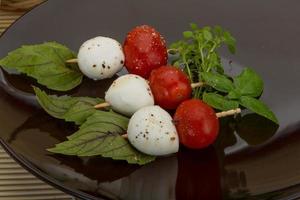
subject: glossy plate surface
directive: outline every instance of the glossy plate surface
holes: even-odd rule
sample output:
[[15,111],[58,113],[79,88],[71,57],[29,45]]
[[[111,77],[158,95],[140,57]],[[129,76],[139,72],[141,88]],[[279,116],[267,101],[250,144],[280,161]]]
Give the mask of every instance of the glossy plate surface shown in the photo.
[[[196,22],[201,26],[218,24],[231,31],[238,41],[237,54],[233,56],[227,54],[227,50],[221,51],[224,63],[232,74],[241,70],[243,66],[251,66],[265,79],[265,90],[262,98],[278,116],[280,123],[279,129],[268,121],[256,115],[244,113],[238,122],[228,119],[222,121],[222,130],[219,138],[214,146],[202,151],[190,151],[183,149],[175,156],[160,159],[148,165],[141,167],[98,157],[88,159],[55,155],[49,154],[45,149],[65,139],[66,136],[76,131],[76,127],[50,117],[39,107],[33,95],[30,85],[35,84],[32,80],[23,76],[11,75],[0,71],[0,131],[1,143],[10,154],[26,168],[44,180],[75,196],[85,199],[226,199],[300,199],[300,81],[300,67],[299,46],[300,42],[299,11],[300,2],[295,0],[288,1],[272,0],[232,1],[202,0],[154,0],[150,1],[132,0],[89,1],[73,0],[62,0],[58,1],[49,1],[37,7],[17,21],[0,39],[0,57],[4,56],[10,51],[24,44],[32,44],[47,41],[56,41],[64,44],[76,51],[82,42],[97,35],[113,37],[122,42],[127,32],[138,24],[150,24],[162,33],[169,44],[174,41],[181,38],[182,31],[187,30],[189,22]],[[85,80],[83,85],[68,93],[79,96],[102,96],[112,80],[108,80],[96,82]]]

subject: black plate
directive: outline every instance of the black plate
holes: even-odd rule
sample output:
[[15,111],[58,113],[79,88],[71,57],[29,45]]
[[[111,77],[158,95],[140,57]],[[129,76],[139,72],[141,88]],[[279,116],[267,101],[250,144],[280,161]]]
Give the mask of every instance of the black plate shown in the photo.
[[[150,1],[132,0],[112,0],[108,1],[90,0],[86,1],[74,0],[61,0],[59,1],[49,1],[39,6],[17,21],[0,39],[0,57],[4,56],[10,51],[24,44],[40,43],[46,41],[55,41],[65,44],[76,51],[82,42],[97,35],[109,36],[122,41],[128,31],[136,25],[147,24],[154,26],[164,35],[168,43],[181,38],[181,32],[187,29],[190,22],[195,22],[202,26],[219,24],[232,32],[238,42],[237,54],[233,56],[228,55],[226,50],[221,51],[224,63],[233,74],[245,66],[252,66],[265,79],[265,90],[262,99],[269,105],[279,118],[280,127],[275,134],[277,126],[256,115],[244,113],[242,118],[235,122],[230,119],[222,120],[222,132],[215,145],[202,151],[189,151],[183,148],[178,154],[167,158],[161,158],[151,164],[141,167],[98,157],[92,159],[51,155],[45,149],[54,145],[76,130],[74,126],[52,118],[39,108],[32,93],[31,84],[35,84],[30,78],[0,72],[0,133],[2,145],[15,159],[37,176],[75,196],[86,199],[240,199],[300,199],[300,103],[300,66],[299,48],[300,42],[300,28],[299,1],[261,0],[244,1],[190,0],[154,0]],[[75,95],[101,96],[112,80],[96,82],[85,80],[83,85],[70,92]],[[233,126],[237,126],[238,134],[232,131]]]

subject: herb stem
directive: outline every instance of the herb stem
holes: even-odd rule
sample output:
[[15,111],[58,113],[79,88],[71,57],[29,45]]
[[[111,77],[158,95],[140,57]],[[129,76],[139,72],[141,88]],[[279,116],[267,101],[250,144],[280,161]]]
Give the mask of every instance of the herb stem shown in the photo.
[[187,62],[185,54],[182,55],[184,64],[186,69],[187,69],[188,75],[190,79],[191,83],[193,83],[193,77],[191,72],[189,66],[188,62]]

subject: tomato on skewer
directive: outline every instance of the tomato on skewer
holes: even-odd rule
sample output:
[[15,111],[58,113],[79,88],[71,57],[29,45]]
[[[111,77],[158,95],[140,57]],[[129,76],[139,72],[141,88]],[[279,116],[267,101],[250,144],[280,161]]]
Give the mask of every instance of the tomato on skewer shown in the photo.
[[128,33],[124,43],[123,48],[125,56],[125,66],[130,73],[139,75],[145,78],[148,78],[152,70],[163,65],[166,65],[168,57],[166,43],[160,33],[156,31],[153,27],[146,25],[141,25],[143,26],[138,26],[132,30]]
[[177,109],[173,119],[175,123],[179,137],[181,143],[188,148],[197,149],[205,148],[213,143],[217,137],[219,130],[219,122],[215,112],[210,106],[198,99],[189,99],[191,100],[184,101]]
[[183,71],[175,67],[171,66],[162,66],[152,71],[149,80],[149,84],[151,88],[155,101],[155,103],[165,109],[176,109],[179,104],[185,100],[189,99],[191,97],[192,89],[190,81]]

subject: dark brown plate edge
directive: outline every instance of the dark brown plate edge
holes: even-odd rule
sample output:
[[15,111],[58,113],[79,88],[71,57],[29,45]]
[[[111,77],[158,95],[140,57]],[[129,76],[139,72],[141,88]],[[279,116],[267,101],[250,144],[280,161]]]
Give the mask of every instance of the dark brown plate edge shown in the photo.
[[[40,170],[33,164],[27,160],[27,159],[20,155],[15,152],[0,136],[0,145],[11,158],[30,173],[39,179],[56,188],[72,196],[75,196],[76,198],[92,200],[103,200],[107,199],[104,196],[100,198],[95,198],[95,197],[83,192],[81,192],[78,190],[74,190],[68,187],[63,186],[63,185],[58,182],[53,178],[49,176]],[[0,34],[0,38],[16,23],[29,13],[34,9],[48,2],[48,0],[46,0],[36,5],[29,10],[27,11],[23,14],[17,19],[8,27],[5,30],[5,31]]]

